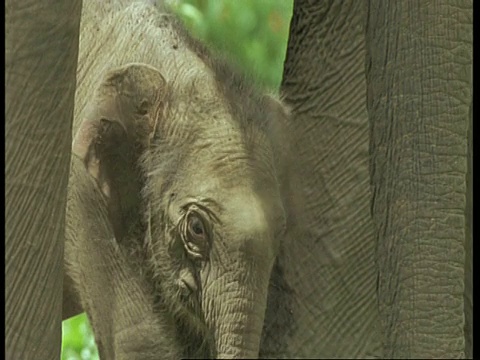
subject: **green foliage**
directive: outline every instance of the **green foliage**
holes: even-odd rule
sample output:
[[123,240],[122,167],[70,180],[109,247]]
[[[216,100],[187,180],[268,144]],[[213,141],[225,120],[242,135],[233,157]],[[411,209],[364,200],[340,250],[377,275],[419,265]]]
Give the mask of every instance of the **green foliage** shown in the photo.
[[171,1],[173,11],[177,13],[184,21],[191,34],[224,53],[235,63],[256,79],[259,84],[277,90],[281,81],[287,42],[290,18],[292,13],[293,1],[265,0],[185,0],[183,1]]
[[87,318],[84,312],[63,322],[62,327],[62,333],[63,337],[62,346],[62,360],[98,360],[99,358],[93,335]]
[[[178,14],[193,35],[226,55],[238,66],[255,79],[258,84],[274,90],[278,89],[282,78],[283,66],[288,36],[289,24],[293,6],[293,0],[171,0],[167,2],[171,5],[173,11]],[[84,313],[63,322],[62,360],[98,360],[98,354],[88,320]]]

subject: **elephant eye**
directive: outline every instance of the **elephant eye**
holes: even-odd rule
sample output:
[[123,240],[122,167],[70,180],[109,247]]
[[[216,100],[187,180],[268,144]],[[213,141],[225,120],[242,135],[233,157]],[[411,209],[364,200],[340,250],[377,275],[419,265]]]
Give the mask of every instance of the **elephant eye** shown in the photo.
[[187,210],[181,223],[182,232],[181,236],[187,255],[194,260],[207,260],[208,258],[210,243],[209,234],[209,228],[204,216],[202,216],[202,212],[196,205],[191,205]]
[[194,215],[189,218],[188,223],[188,230],[191,237],[197,240],[202,240],[206,237],[204,225],[201,219]]

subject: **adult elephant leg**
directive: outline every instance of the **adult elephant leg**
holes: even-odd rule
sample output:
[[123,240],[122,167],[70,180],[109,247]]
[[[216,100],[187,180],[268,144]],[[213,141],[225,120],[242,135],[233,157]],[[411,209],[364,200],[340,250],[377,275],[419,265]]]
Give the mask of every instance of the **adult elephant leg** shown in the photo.
[[457,358],[465,356],[464,315],[464,292],[467,150],[467,135],[472,83],[472,1],[438,1],[431,3],[412,1],[381,1],[369,1],[367,33],[367,75],[371,146],[372,209],[377,241],[378,297],[380,308],[385,357],[404,358]]
[[46,0],[24,1],[7,0],[6,5],[6,168],[6,205],[5,212],[6,234],[6,321],[6,357],[12,359],[54,359],[60,357],[62,305],[63,252],[64,222],[71,141],[71,130],[73,113],[81,1],[68,1]]
[[[75,282],[68,270],[66,263],[64,263],[65,267],[64,269],[63,284],[63,299],[62,316],[62,320],[65,320],[69,318],[77,315],[83,312],[84,310],[82,307],[80,298],[78,292],[75,288]],[[68,233],[65,240],[68,241]],[[66,254],[65,256],[65,262],[66,260]]]
[[468,150],[468,170],[467,174],[466,215],[466,222],[465,261],[465,292],[464,296],[465,330],[465,356],[470,359],[473,358],[473,273],[473,257],[472,248],[473,234],[472,230],[473,222],[473,117],[473,101],[471,101],[469,115]]
[[300,1],[295,1],[285,65],[282,91],[293,113],[289,131],[293,146],[293,157],[297,166],[298,183],[290,187],[301,192],[291,198],[305,198],[304,204],[288,204],[289,217],[288,234],[272,278],[261,351],[263,357],[340,358],[364,357],[377,354],[380,349],[379,337],[376,332],[378,317],[375,296],[374,238],[369,210],[368,119],[365,100],[366,94],[364,61],[365,57],[365,7],[361,1]]

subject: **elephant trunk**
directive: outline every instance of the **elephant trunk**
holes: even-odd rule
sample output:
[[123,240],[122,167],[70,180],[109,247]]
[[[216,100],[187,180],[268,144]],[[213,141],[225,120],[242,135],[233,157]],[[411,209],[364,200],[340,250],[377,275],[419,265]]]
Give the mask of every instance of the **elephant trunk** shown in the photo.
[[216,358],[258,358],[260,343],[264,320],[267,298],[269,275],[268,269],[264,268],[259,271],[249,271],[249,275],[242,273],[232,277],[224,275],[208,287],[205,292],[204,305],[208,325],[213,330]]
[[[255,302],[242,300],[234,306],[238,308],[235,312],[230,312],[226,319],[220,319],[217,321],[215,339],[216,344],[217,358],[258,358],[260,342],[265,310],[265,302],[261,300],[256,300]],[[233,303],[239,300],[232,298]]]

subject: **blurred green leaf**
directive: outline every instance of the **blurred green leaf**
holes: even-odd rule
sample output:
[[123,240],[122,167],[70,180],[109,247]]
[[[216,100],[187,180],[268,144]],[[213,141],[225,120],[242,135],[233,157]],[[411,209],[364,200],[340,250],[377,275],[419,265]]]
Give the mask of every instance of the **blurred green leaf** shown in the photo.
[[89,323],[85,313],[81,314],[64,321],[62,325],[62,335],[63,339],[62,344],[62,360],[98,360],[99,358],[92,331],[91,331]]
[[192,35],[205,42],[228,56],[232,62],[239,66],[259,84],[274,90],[279,87],[281,80],[288,36],[289,25],[293,7],[293,1],[263,0],[176,0],[172,9],[184,22]]

